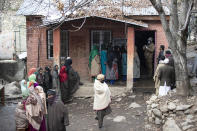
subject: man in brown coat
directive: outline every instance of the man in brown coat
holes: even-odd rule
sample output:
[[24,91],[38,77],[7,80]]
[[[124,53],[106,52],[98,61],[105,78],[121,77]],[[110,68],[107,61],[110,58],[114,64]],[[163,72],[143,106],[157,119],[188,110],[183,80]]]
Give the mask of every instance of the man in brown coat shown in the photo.
[[169,65],[169,59],[165,59],[164,61],[165,65],[159,68],[161,69],[158,71],[158,78],[160,81],[159,95],[167,95],[167,93],[171,88],[172,84],[173,86],[175,82],[175,74],[174,69],[173,67]]

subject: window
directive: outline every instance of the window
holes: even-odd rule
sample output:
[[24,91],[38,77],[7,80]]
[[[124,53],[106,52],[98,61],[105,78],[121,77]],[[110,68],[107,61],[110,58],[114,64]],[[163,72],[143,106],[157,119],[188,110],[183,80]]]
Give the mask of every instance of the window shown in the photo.
[[47,33],[47,57],[49,58],[53,58],[53,30],[48,30]]
[[96,45],[100,48],[98,49],[101,50],[101,45],[103,44],[108,45],[111,41],[111,31],[103,30],[93,30],[91,33],[91,47],[92,49],[93,45]]
[[61,30],[60,36],[61,40],[61,53],[60,51],[61,57],[67,57],[69,55],[68,44],[69,43],[68,40],[69,42],[68,35],[68,31],[66,30]]

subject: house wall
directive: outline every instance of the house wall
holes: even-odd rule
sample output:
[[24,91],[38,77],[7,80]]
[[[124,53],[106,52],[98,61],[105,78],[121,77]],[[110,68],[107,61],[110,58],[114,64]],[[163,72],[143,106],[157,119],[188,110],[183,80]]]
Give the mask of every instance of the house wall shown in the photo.
[[6,3],[4,9],[0,14],[0,59],[12,59],[13,57],[13,53],[19,54],[26,51],[26,28],[25,30],[26,24],[26,20],[24,16],[17,16],[16,13],[22,1],[23,0],[9,0],[11,1],[6,1]]
[[[125,32],[125,24],[108,20],[95,18],[89,19],[87,17],[85,24],[79,29],[74,27],[80,27],[81,25],[84,21],[83,20],[79,20],[66,22],[61,26],[61,29],[70,31],[69,32],[69,56],[72,58],[73,62],[72,67],[78,72],[82,79],[88,77],[88,67],[90,48],[91,30],[111,30],[112,32],[112,39],[115,38],[127,38],[127,36]],[[34,30],[30,28],[34,24],[35,26],[36,20],[39,24],[39,19],[35,20],[33,20],[27,19],[27,28],[29,28],[27,31],[27,44],[28,42],[27,49],[28,54],[27,52],[28,57],[27,60],[27,68],[29,69],[32,67],[37,67],[52,66],[53,64],[53,59],[47,59],[46,37],[46,27],[38,30]],[[149,26],[148,28],[136,28],[135,26],[135,29],[140,30],[155,30],[156,32],[156,44],[155,42],[156,50],[156,57],[154,58],[157,58],[159,52],[159,48],[161,44],[164,44],[167,49],[168,45],[160,22],[148,22]],[[40,40],[40,44],[39,61],[38,58],[38,47],[39,39],[37,38],[41,38]]]

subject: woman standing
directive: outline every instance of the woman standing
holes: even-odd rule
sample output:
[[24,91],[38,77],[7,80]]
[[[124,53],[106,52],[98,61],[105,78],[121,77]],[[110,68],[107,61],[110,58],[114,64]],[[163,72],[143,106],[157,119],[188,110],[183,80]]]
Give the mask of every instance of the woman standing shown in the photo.
[[62,66],[60,70],[59,78],[60,80],[60,86],[61,94],[61,98],[64,104],[68,102],[69,101],[69,97],[68,82],[68,76],[66,70],[66,66]]
[[99,74],[96,79],[94,85],[94,93],[95,91],[94,97],[93,110],[95,110],[97,115],[95,119],[98,120],[98,124],[99,128],[102,128],[103,124],[103,120],[104,116],[110,114],[111,112],[110,101],[111,103],[111,93],[108,86],[104,81],[104,76],[103,74]]
[[125,81],[126,81],[127,71],[127,52],[125,46],[123,46],[122,49],[122,60],[121,58],[122,62],[121,60],[122,66],[122,80]]
[[107,51],[105,46],[103,43],[101,53],[101,66],[102,74],[106,75],[104,74],[106,74],[106,70],[107,56]]
[[135,50],[134,55],[134,66],[133,75],[134,81],[135,83],[136,79],[140,78],[140,61],[137,51],[137,47],[135,46],[134,52]]
[[89,57],[89,65],[91,77],[94,79],[101,71],[101,67],[100,62],[99,52],[97,47],[98,46],[94,45]]
[[56,90],[57,97],[58,96],[60,96],[60,89],[59,82],[58,69],[59,68],[58,65],[55,65],[53,69],[52,76],[52,83],[53,87],[52,88]]

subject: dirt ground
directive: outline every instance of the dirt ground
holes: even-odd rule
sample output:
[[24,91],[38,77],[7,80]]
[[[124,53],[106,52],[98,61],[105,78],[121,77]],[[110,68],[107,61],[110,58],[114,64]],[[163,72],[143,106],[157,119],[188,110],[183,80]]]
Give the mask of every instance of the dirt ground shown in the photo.
[[[102,129],[99,129],[97,124],[97,120],[95,120],[95,113],[92,109],[93,103],[93,99],[92,97],[88,98],[76,98],[70,103],[66,105],[68,107],[69,113],[70,124],[67,128],[67,131],[159,131],[160,129],[151,125],[147,124],[146,119],[146,106],[145,102],[151,94],[149,93],[134,93],[132,94],[124,94],[121,96],[112,98],[111,109],[112,107],[112,113],[104,118],[104,124]],[[16,101],[11,101],[6,103],[6,106],[0,106],[0,117],[1,115],[0,122],[0,131],[14,131],[15,129],[14,112],[16,105],[17,101],[15,100]],[[134,108],[129,108],[129,105],[134,102],[135,102],[141,106],[142,107]],[[126,118],[125,119],[119,122],[112,121],[118,116],[122,116],[120,117]]]

